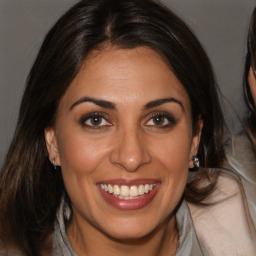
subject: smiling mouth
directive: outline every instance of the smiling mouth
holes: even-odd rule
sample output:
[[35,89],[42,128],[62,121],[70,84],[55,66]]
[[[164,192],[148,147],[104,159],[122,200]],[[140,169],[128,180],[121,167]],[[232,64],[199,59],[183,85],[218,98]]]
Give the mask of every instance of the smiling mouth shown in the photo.
[[151,192],[156,186],[156,184],[145,184],[135,185],[131,186],[123,185],[103,184],[99,184],[101,188],[101,189],[110,194],[111,194],[120,199],[128,200],[137,199],[144,196],[146,194]]
[[102,181],[97,184],[97,188],[98,187],[105,201],[112,206],[120,210],[135,210],[143,208],[147,206],[155,197],[159,189],[161,182],[157,180],[149,180],[145,179],[145,180],[140,179],[138,180],[120,180]]

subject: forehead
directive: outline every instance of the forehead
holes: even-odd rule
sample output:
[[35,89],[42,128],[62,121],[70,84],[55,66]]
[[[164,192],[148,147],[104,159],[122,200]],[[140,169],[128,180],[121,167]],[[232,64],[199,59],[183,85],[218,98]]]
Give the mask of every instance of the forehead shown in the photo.
[[70,105],[76,100],[82,97],[88,96],[90,97],[99,98],[113,102],[117,104],[145,104],[150,101],[161,98],[169,97],[173,97],[183,102],[184,107],[190,109],[190,105],[189,98],[183,86],[176,77],[167,63],[157,52],[146,47],[138,47],[134,49],[127,49],[109,48],[93,52],[87,57],[77,75],[69,87],[62,100],[65,104]]

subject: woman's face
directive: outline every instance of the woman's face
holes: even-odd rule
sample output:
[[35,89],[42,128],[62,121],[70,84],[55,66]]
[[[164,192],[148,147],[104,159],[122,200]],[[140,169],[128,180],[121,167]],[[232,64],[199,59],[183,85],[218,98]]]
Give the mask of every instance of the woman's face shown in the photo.
[[255,107],[256,105],[256,80],[253,69],[251,68],[250,68],[248,77],[248,81],[250,88],[251,93]]
[[171,214],[180,200],[187,182],[188,167],[193,167],[192,156],[197,153],[202,122],[199,123],[199,133],[193,137],[192,132],[190,100],[184,88],[165,62],[156,52],[145,47],[129,50],[110,48],[97,52],[86,59],[82,67],[60,102],[57,114],[55,128],[46,129],[45,134],[50,158],[55,159],[55,163],[60,165],[66,190],[71,200],[73,212],[73,218],[72,223],[82,229],[92,232],[97,231],[114,238],[125,239],[142,237],[148,234],[161,225]]

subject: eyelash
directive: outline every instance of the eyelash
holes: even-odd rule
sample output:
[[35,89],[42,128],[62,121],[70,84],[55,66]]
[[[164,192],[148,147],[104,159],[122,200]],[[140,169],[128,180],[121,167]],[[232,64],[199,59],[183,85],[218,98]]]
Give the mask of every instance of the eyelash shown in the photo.
[[[165,128],[169,128],[176,124],[177,122],[175,118],[170,114],[166,112],[160,112],[156,113],[153,113],[150,117],[148,121],[146,122],[146,126],[149,127],[151,126],[164,129]],[[163,125],[161,124],[159,125],[155,124],[151,125],[147,125],[147,123],[151,121],[155,118],[160,118],[158,117],[166,119],[168,123]],[[164,122],[166,122],[165,119]]]
[[[80,121],[79,121],[82,126],[91,129],[102,129],[107,127],[108,126],[112,126],[112,125],[108,120],[108,118],[106,114],[99,112],[93,112],[81,117]],[[154,113],[150,114],[150,118],[146,121],[145,126],[148,127],[160,128],[162,129],[171,127],[177,123],[176,119],[170,114],[166,112],[156,112],[158,113]],[[154,122],[153,119],[155,118],[166,119],[161,121],[163,121],[163,123],[165,123],[167,119],[167,124],[148,124],[150,121]],[[98,118],[100,123],[99,125],[95,124],[93,124],[92,119],[94,118]],[[102,121],[107,123],[105,124],[101,125]],[[91,124],[86,124],[89,120]]]
[[[101,129],[106,127],[107,126],[111,126],[112,124],[106,119],[108,119],[106,115],[104,113],[92,112],[94,113],[90,113],[82,117],[79,122],[84,127],[91,129]],[[94,118],[98,118],[102,123],[102,119],[106,121],[105,122],[108,124],[100,125],[93,125],[92,120]],[[91,125],[86,124],[87,121],[91,121]]]

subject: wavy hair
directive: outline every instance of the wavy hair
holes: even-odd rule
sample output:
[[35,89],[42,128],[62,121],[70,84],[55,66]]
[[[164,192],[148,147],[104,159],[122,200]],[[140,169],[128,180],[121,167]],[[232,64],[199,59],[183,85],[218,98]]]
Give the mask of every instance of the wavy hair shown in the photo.
[[[211,65],[205,52],[195,36],[183,21],[167,8],[156,2],[149,0],[82,0],[69,9],[57,22],[46,36],[28,77],[24,94],[21,103],[16,131],[5,160],[0,179],[0,232],[7,245],[11,243],[22,249],[28,255],[41,255],[53,230],[56,213],[62,196],[65,191],[60,171],[54,171],[49,161],[44,135],[44,129],[54,125],[57,108],[62,97],[80,69],[83,62],[93,50],[101,49],[105,44],[125,49],[130,49],[141,46],[149,47],[159,53],[169,64],[172,71],[183,85],[189,96],[192,110],[191,116],[194,134],[197,132],[198,117],[202,118],[204,123],[198,154],[202,168],[197,171],[185,189],[184,196],[188,201],[199,203],[213,190],[217,179],[217,172],[205,168],[219,167],[224,158],[224,153],[222,144],[223,126],[224,121],[218,97],[218,89],[216,85]],[[202,188],[202,182],[208,180],[208,185]]]

